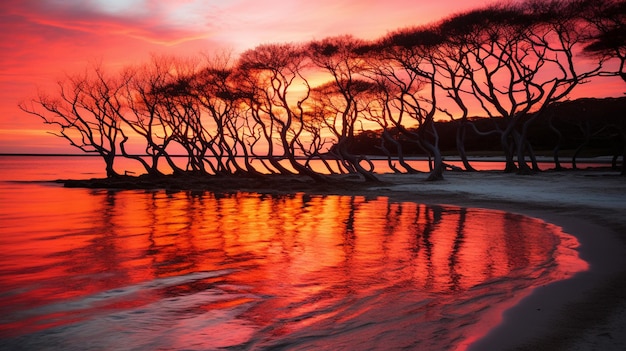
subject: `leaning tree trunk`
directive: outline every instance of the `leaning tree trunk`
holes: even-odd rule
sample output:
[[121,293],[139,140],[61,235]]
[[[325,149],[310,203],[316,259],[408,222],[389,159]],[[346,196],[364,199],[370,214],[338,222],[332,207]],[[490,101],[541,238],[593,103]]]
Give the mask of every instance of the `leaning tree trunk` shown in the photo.
[[462,161],[465,170],[475,172],[476,170],[471,165],[468,160],[465,148],[466,125],[467,121],[462,121],[459,127],[456,132],[456,138],[457,150]]
[[109,153],[105,153],[101,154],[104,160],[106,165],[105,169],[107,178],[111,178],[119,176],[119,175],[114,169],[114,165],[113,167],[115,157],[115,153],[113,152],[107,152]]
[[324,183],[328,182],[328,178],[321,174],[316,172],[310,168],[304,166],[297,161],[293,153],[289,152],[288,155],[288,159],[291,165],[298,173],[298,174],[307,176],[311,178],[318,183]]
[[338,143],[338,149],[340,154],[342,158],[348,162],[356,171],[358,173],[364,177],[365,181],[372,182],[380,182],[380,180],[371,172],[363,168],[359,163],[359,159],[354,155],[348,152],[348,144],[346,139],[342,138]]
[[548,117],[548,125],[549,127],[557,136],[556,144],[552,151],[554,163],[555,165],[555,170],[560,171],[564,169],[561,165],[559,158],[559,153],[563,139],[563,136],[561,132],[554,126],[553,121],[554,114],[552,112]]
[[444,178],[443,174],[444,170],[444,166],[443,159],[442,155],[438,147],[428,142],[423,142],[423,145],[433,157],[433,164],[432,169],[430,173],[427,178],[428,181],[443,180]]
[[[534,172],[539,171],[539,169],[534,152],[532,146],[528,140],[528,129],[531,124],[542,115],[541,111],[537,112],[527,120],[523,122],[521,134],[514,131],[518,138],[518,162],[520,173],[527,174],[531,174]],[[528,152],[532,163],[532,170],[528,165],[525,160],[525,152]]]
[[505,155],[505,164],[504,173],[511,173],[516,171],[517,167],[514,162],[513,155],[513,149],[509,142],[509,132],[503,131],[501,134],[500,139],[504,155]]
[[412,167],[405,161],[404,156],[404,152],[401,143],[392,138],[388,131],[384,130],[382,134],[383,140],[386,140],[390,142],[396,147],[398,160],[399,164],[410,174],[421,173]]
[[382,151],[386,156],[388,166],[393,172],[397,174],[402,173],[395,165],[393,161],[392,155],[385,145],[384,138],[382,138],[381,144],[380,146],[376,146],[376,148]]
[[528,175],[533,173],[531,169],[528,165],[525,160],[526,142],[523,134],[513,131],[513,134],[517,157],[518,169],[517,173],[523,175]]
[[141,164],[148,175],[153,176],[159,176],[163,174],[158,169],[158,157],[156,160],[153,155],[152,166],[140,156],[128,154],[125,148],[125,144],[129,138],[125,136],[123,140],[120,144],[120,148],[123,156],[129,159],[132,159],[137,161]]

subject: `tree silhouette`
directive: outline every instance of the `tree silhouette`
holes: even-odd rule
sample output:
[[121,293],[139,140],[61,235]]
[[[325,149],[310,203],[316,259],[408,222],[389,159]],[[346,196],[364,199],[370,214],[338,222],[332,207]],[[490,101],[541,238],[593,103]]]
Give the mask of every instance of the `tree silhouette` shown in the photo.
[[[530,130],[539,126],[558,136],[553,152],[556,168],[560,169],[559,154],[562,140],[572,139],[565,133],[581,133],[592,140],[595,135],[622,135],[623,155],[626,159],[626,127],[623,119],[605,118],[585,126],[584,118],[565,123],[550,108],[567,99],[574,88],[597,76],[621,76],[626,82],[626,49],[624,42],[626,7],[624,0],[528,0],[520,2],[497,4],[457,14],[428,26],[399,29],[369,43],[350,36],[332,37],[301,44],[267,44],[248,50],[235,58],[228,54],[189,58],[154,56],[149,63],[127,68],[112,76],[99,65],[59,82],[59,92],[40,95],[28,104],[20,104],[20,108],[60,130],[52,132],[84,152],[99,154],[105,162],[108,177],[118,176],[113,164],[117,154],[140,163],[148,175],[160,176],[167,172],[163,160],[175,175],[222,176],[238,175],[259,177],[265,174],[303,175],[322,183],[329,179],[314,168],[314,161],[321,161],[327,173],[353,173],[368,181],[379,181],[367,152],[384,153],[393,172],[416,172],[403,158],[408,147],[423,151],[430,158],[430,180],[442,179],[445,166],[440,142],[441,134],[455,135],[456,147],[466,170],[473,170],[465,151],[466,138],[480,138],[491,144],[496,134],[506,160],[505,171],[527,174],[539,169]],[[470,114],[488,116],[492,130],[470,118]],[[378,140],[369,129],[372,124],[382,129]],[[455,123],[439,124],[436,118],[448,118]],[[369,149],[359,146],[364,139],[373,144]],[[143,153],[135,153],[129,146],[139,147]],[[453,150],[452,144],[442,146]]]
[[[259,171],[254,168],[250,162],[248,155],[248,150],[245,143],[245,123],[242,123],[241,111],[238,105],[241,101],[233,82],[235,70],[230,64],[231,58],[229,54],[224,56],[206,56],[205,66],[198,73],[193,81],[195,98],[199,101],[210,121],[208,122],[215,130],[215,138],[209,146],[211,157],[216,164],[216,174],[246,174],[256,176],[260,175]],[[237,157],[241,153],[243,157],[243,168],[238,161]]]
[[[268,144],[269,150],[267,155],[272,166],[284,174],[293,173],[278,162],[278,158],[286,158],[293,169],[299,174],[311,177],[317,181],[325,181],[325,178],[311,169],[299,163],[296,158],[297,153],[304,154],[305,150],[296,150],[301,144],[297,143],[304,131],[304,113],[303,105],[310,95],[309,83],[302,73],[305,63],[306,57],[299,46],[291,44],[266,44],[245,52],[240,56],[239,69],[247,75],[246,86],[254,98],[250,101],[250,110],[252,118],[262,126],[262,131]],[[274,153],[277,147],[282,154],[277,158]],[[298,93],[297,88],[303,90]]]
[[[618,64],[618,68],[614,73],[620,76],[626,84],[626,1],[620,0],[595,1],[587,0],[581,0],[580,8],[580,12],[585,20],[589,22],[591,26],[594,30],[589,39],[589,43],[585,48],[585,52],[601,59],[617,60]],[[622,157],[622,168],[621,175],[626,176],[626,123],[622,122],[618,128],[621,132],[623,148]],[[613,71],[607,74],[612,75]]]
[[24,111],[42,118],[44,123],[58,127],[60,131],[51,133],[67,140],[73,146],[87,153],[95,153],[102,157],[105,163],[107,177],[114,177],[118,175],[114,168],[114,162],[119,144],[127,140],[121,127],[119,117],[122,112],[123,106],[119,98],[119,93],[126,83],[126,77],[113,78],[107,75],[101,65],[95,65],[92,70],[85,73],[67,77],[66,80],[58,82],[58,97],[53,97],[42,93],[28,104],[23,103],[18,106]]
[[363,43],[355,38],[348,36],[342,36],[312,42],[308,44],[306,51],[312,62],[319,68],[331,75],[331,81],[315,89],[316,101],[321,104],[321,108],[326,124],[337,139],[336,144],[332,151],[334,156],[343,161],[345,166],[363,176],[365,180],[377,182],[378,178],[371,171],[364,168],[361,164],[363,157],[352,154],[350,148],[364,111],[366,110],[363,104],[368,102],[361,101],[361,95],[364,95],[371,86],[366,82],[362,73],[365,67],[362,59],[356,51]]
[[150,164],[142,157],[133,158],[142,164],[148,174],[155,175],[160,175],[159,162],[162,157],[175,174],[180,174],[184,171],[176,165],[169,151],[171,145],[174,141],[174,132],[168,127],[166,112],[162,107],[162,101],[158,92],[170,82],[173,66],[171,57],[159,57],[153,56],[150,63],[128,69],[133,72],[132,77],[124,93],[128,108],[127,112],[120,117],[125,123],[144,143],[145,156],[150,159]]
[[[435,125],[434,120],[437,109],[437,87],[438,73],[434,60],[438,53],[438,48],[441,42],[441,38],[438,33],[430,29],[418,28],[393,33],[380,41],[377,45],[381,59],[377,72],[396,89],[398,94],[389,101],[398,112],[389,116],[392,123],[403,134],[422,148],[434,159],[428,179],[433,180],[442,179],[444,170],[443,159],[438,144],[439,137]],[[416,125],[416,131],[407,129],[406,125]]]

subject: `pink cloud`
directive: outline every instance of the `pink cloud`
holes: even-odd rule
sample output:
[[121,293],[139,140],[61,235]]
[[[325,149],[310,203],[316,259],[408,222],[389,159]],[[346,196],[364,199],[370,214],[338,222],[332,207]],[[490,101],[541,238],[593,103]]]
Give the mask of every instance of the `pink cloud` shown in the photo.
[[134,10],[130,7],[124,7],[124,11],[108,11],[105,2],[92,1],[88,2],[47,0],[43,1],[29,0],[19,2],[10,0],[0,6],[4,13],[10,13],[13,18],[29,25],[42,27],[48,32],[68,31],[77,33],[81,32],[99,35],[123,35],[161,44],[174,44],[203,37],[207,32],[207,28],[202,24],[173,20],[167,6],[161,6],[149,5],[156,2],[145,3],[134,1],[139,6],[145,6]]

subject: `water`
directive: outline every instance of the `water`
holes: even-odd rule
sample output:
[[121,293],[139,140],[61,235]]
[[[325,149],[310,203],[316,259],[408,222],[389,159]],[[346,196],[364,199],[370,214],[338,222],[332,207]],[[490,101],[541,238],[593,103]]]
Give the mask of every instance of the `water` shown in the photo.
[[289,195],[275,196],[250,193],[221,194],[154,191],[114,191],[64,188],[54,183],[11,181],[81,177],[95,174],[82,158],[33,160],[29,158],[0,158],[0,299],[0,350],[210,350],[221,349],[246,350],[282,349],[295,350],[384,350],[391,349],[462,350],[500,322],[502,312],[539,286],[565,278],[588,267],[575,250],[579,242],[558,227],[535,219],[503,212],[392,201],[386,197]]
[[[99,177],[106,177],[104,163],[99,156],[21,156],[0,156],[0,180],[52,180],[61,178],[84,179]],[[145,172],[139,162],[129,159],[118,157],[115,162],[115,169],[120,175],[128,172],[132,175],[140,174]],[[503,170],[505,163],[501,161],[479,160],[472,160],[471,165],[477,170]],[[423,159],[408,159],[407,163],[416,170],[423,172],[429,172],[428,161]],[[376,173],[391,173],[392,171],[385,159],[374,159],[372,162]],[[579,162],[577,166],[581,169],[589,167],[606,167],[611,164],[608,160],[599,159],[594,162]],[[321,161],[312,161],[311,165],[313,169],[321,173],[328,172]],[[550,169],[555,167],[552,162],[546,161],[539,163],[541,169]],[[185,158],[179,157],[173,159],[180,167],[185,168]],[[462,161],[446,160],[447,164],[459,167],[463,167]],[[252,164],[262,170],[263,166],[259,160],[253,160]],[[162,162],[163,172],[168,173],[172,171]],[[290,168],[289,163],[284,159],[282,163],[285,168]],[[563,167],[571,167],[570,163],[562,162]],[[330,162],[331,167],[337,171],[334,163]],[[402,168],[395,162],[397,167]],[[363,164],[366,168],[370,167]]]

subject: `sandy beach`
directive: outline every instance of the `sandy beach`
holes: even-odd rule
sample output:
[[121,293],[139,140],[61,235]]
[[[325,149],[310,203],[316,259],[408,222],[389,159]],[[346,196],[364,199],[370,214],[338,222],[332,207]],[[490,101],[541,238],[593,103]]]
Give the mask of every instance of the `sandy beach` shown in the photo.
[[567,279],[537,289],[515,306],[504,313],[503,322],[487,335],[470,346],[471,350],[626,350],[626,180],[613,172],[591,171],[571,171],[567,172],[545,172],[529,176],[488,172],[472,173],[448,172],[441,182],[424,182],[419,175],[413,176],[387,174],[380,178],[392,185],[374,186],[367,190],[400,201],[414,201],[504,210],[539,218],[562,227],[564,231],[575,236],[580,242],[580,256],[590,264],[589,270]]

